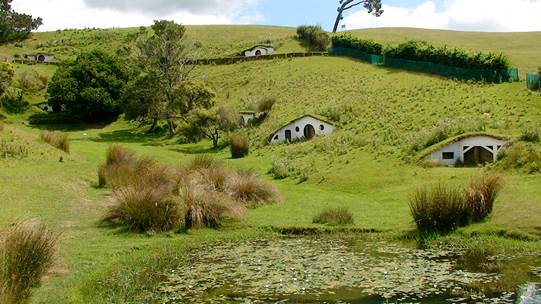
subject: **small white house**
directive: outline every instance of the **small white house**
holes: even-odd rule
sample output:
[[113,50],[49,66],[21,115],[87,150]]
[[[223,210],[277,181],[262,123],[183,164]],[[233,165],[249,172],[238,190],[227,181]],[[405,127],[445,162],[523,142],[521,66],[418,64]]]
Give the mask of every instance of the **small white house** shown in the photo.
[[309,140],[317,136],[331,134],[336,129],[335,125],[322,119],[312,115],[305,115],[290,122],[278,129],[269,136],[269,143],[273,144],[277,144],[289,141],[290,142],[304,139]]
[[504,137],[495,136],[486,134],[466,134],[459,136],[445,145],[430,153],[426,158],[427,160],[432,161],[441,165],[451,166],[460,163],[468,165],[483,164],[497,161],[499,152],[507,141]]
[[265,45],[257,45],[253,47],[244,51],[243,52],[244,56],[247,57],[264,56],[273,54],[274,50],[275,49],[271,46]]
[[38,53],[34,54],[26,54],[25,57],[26,59],[31,61],[43,63],[47,63],[54,62],[54,58],[55,59],[53,54],[41,53]]

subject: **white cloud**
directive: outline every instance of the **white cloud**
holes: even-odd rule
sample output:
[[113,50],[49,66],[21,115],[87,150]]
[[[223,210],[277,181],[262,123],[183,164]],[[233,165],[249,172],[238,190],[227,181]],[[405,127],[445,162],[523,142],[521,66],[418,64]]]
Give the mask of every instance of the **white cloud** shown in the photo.
[[362,10],[354,12],[345,17],[344,22],[348,29],[378,27],[412,27],[477,31],[541,31],[541,25],[540,18],[541,14],[541,0],[446,0],[442,10],[438,10],[434,2],[430,0],[414,8],[406,8],[383,5],[384,13],[381,17],[377,18],[368,14]]
[[130,9],[124,10],[117,6],[103,7],[89,7],[84,0],[19,0],[13,2],[13,7],[16,11],[42,17],[45,24],[38,30],[43,31],[71,28],[97,27],[101,28],[120,27],[131,27],[152,24],[154,19],[163,19],[172,20],[184,24],[213,24],[252,23],[262,20],[263,16],[255,10],[256,0],[240,0],[231,2],[215,0],[207,1],[207,4],[214,4],[206,9],[200,3],[192,7],[188,6],[188,2],[197,2],[201,0],[180,1],[186,6],[177,5],[166,10],[154,10]]

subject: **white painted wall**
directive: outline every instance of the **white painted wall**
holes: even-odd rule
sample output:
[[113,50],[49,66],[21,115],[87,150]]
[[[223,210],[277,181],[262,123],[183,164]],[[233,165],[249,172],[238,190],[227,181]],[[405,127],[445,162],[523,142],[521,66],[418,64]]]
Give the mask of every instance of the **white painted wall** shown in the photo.
[[241,114],[241,118],[244,126],[247,126],[249,122],[249,121],[254,119],[256,115],[255,113],[239,113]]
[[261,47],[257,47],[250,51],[245,51],[245,56],[248,57],[252,57],[256,56],[257,51],[259,51],[261,52],[261,56],[270,55],[274,52],[274,50],[273,48]]
[[[495,138],[488,136],[473,136],[461,140],[446,146],[430,154],[427,159],[441,165],[450,166],[454,165],[459,162],[464,162],[464,154],[474,147],[479,146],[486,148],[488,151],[492,152],[494,161],[496,161],[498,153],[506,142],[506,141]],[[448,152],[454,153],[454,159],[443,159],[443,154]],[[469,147],[466,151],[464,147]]]
[[[54,56],[52,55],[40,54],[37,54],[33,55],[26,55],[26,58],[33,61],[40,62],[50,62],[54,61]],[[44,59],[43,61],[39,61],[38,59],[41,55],[45,58]]]
[[[283,127],[273,134],[270,141],[271,144],[277,144],[285,142],[285,134],[286,130],[291,130],[292,141],[303,139],[304,135],[304,128],[309,124],[313,126],[315,131],[315,136],[325,135],[330,134],[334,131],[336,127],[328,123],[322,121],[313,117],[305,116]],[[321,126],[323,126],[323,130],[321,130]]]

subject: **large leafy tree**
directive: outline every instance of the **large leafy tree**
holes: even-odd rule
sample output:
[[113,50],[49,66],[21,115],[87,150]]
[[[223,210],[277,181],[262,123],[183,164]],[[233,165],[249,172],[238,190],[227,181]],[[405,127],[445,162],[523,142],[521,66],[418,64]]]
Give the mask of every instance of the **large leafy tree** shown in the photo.
[[191,63],[195,55],[193,44],[189,43],[185,34],[186,30],[184,26],[171,21],[155,21],[152,29],[154,34],[150,35],[143,31],[136,40],[133,50],[134,61],[138,63],[139,74],[137,78],[131,82],[126,91],[127,99],[126,103],[128,116],[132,118],[151,118],[155,127],[158,120],[166,119],[170,136],[174,134],[176,127],[174,121],[176,117],[186,121],[189,112],[198,107],[207,108],[211,106],[212,92],[202,85],[194,84],[191,75],[195,66]]
[[129,78],[129,73],[124,62],[118,59],[117,57],[103,51],[96,50],[80,54],[75,61],[65,62],[55,73],[49,85],[48,89],[49,103],[53,105],[58,105],[65,104],[72,113],[79,115],[91,120],[99,120],[107,118],[120,112],[120,97]]
[[0,0],[0,43],[23,40],[29,37],[31,31],[38,29],[43,23],[42,18],[35,18],[31,15],[19,13],[14,11],[11,6],[12,0]]
[[339,0],[339,6],[337,9],[338,14],[333,28],[333,32],[336,33],[341,20],[343,19],[343,13],[348,10],[360,5],[363,5],[366,10],[371,14],[377,17],[381,16],[383,13],[381,0]]
[[201,108],[191,111],[188,117],[188,124],[184,131],[187,138],[192,140],[197,141],[203,138],[206,138],[212,141],[214,148],[217,148],[224,133],[234,130],[237,125],[235,121],[230,114],[223,108],[216,108],[208,109]]

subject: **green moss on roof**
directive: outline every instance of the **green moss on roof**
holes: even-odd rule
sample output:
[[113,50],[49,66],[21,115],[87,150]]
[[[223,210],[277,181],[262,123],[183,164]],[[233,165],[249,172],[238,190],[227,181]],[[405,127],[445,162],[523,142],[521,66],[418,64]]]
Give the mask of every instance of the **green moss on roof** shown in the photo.
[[464,133],[447,139],[443,141],[433,145],[419,152],[419,156],[417,158],[418,162],[422,160],[432,153],[446,146],[450,145],[459,141],[466,138],[480,136],[484,136],[502,140],[509,140],[513,137],[507,135],[495,134],[484,132],[467,132],[469,133]]

